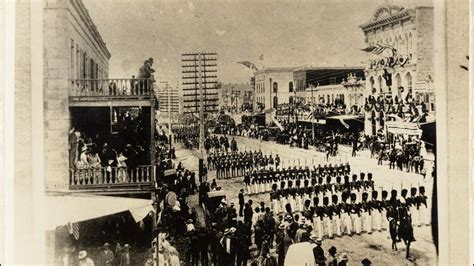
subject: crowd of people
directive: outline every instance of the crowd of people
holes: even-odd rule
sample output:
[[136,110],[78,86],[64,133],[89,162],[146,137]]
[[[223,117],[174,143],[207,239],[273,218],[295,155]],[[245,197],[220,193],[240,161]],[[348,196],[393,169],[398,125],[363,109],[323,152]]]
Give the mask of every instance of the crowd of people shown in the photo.
[[207,154],[213,153],[216,154],[220,153],[221,154],[233,154],[237,153],[238,149],[238,146],[236,141],[233,137],[231,141],[230,142],[226,135],[223,135],[219,137],[215,135],[211,136],[207,136],[204,143],[204,147],[205,149]]
[[109,243],[105,243],[100,249],[98,254],[95,259],[95,260],[88,254],[86,250],[82,250],[76,253],[75,248],[64,247],[61,257],[59,258],[58,265],[68,266],[71,265],[87,266],[102,265],[130,266],[131,266],[133,261],[130,252],[130,245],[125,243],[122,247],[119,242],[113,251]]
[[210,170],[216,170],[216,178],[231,178],[245,175],[249,173],[254,170],[258,170],[263,169],[274,167],[279,167],[281,160],[277,153],[274,159],[272,155],[265,155],[260,151],[242,151],[229,154],[222,153],[214,154],[212,153],[208,155],[207,160],[207,164]]
[[189,125],[174,125],[173,124],[172,129],[174,136],[174,138],[177,143],[181,143],[183,144],[185,148],[190,149],[199,148],[199,140],[200,134],[199,129],[199,125],[193,124]]
[[141,145],[133,145],[128,143],[121,147],[113,147],[106,142],[101,143],[98,138],[92,138],[87,136],[76,129],[72,127],[69,137],[69,156],[71,169],[75,170],[71,178],[74,185],[83,184],[125,183],[147,181],[149,176],[143,171],[136,169],[140,166],[149,164],[149,152]]

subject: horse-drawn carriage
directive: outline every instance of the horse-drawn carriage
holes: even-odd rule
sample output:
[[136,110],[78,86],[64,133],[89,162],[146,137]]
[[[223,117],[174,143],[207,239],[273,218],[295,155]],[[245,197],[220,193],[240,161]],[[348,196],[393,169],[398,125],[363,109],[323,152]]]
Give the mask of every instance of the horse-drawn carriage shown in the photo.
[[226,192],[222,190],[218,190],[216,191],[212,191],[207,193],[207,197],[206,198],[203,202],[203,207],[205,215],[206,225],[209,226],[212,220],[212,217],[215,212],[225,198],[226,196]]

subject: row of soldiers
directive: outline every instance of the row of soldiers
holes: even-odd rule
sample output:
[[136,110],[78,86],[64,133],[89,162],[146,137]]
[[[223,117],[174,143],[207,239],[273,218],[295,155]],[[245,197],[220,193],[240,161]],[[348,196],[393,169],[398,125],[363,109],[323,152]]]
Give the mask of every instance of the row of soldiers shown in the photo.
[[274,159],[272,155],[265,155],[260,151],[246,151],[230,154],[210,154],[207,159],[207,163],[210,170],[216,170],[217,178],[228,178],[240,176],[245,175],[249,173],[254,170],[260,169],[264,169],[268,167],[278,167],[281,161],[277,153]]
[[[364,232],[370,233],[389,229],[389,220],[399,219],[394,212],[395,209],[404,209],[407,215],[411,216],[412,226],[420,226],[430,224],[430,216],[425,188],[422,185],[417,196],[417,188],[411,188],[411,195],[407,197],[408,190],[404,189],[401,192],[401,198],[397,199],[398,190],[391,190],[391,198],[387,200],[388,192],[383,189],[381,200],[378,199],[378,191],[371,191],[371,200],[367,192],[362,193],[362,198],[359,202],[357,194],[346,191],[342,192],[341,202],[339,202],[337,194],[332,196],[332,203],[329,202],[330,197],[323,197],[323,201],[320,205],[320,197],[315,197],[311,200],[306,198],[300,212],[297,204],[286,202],[284,197],[279,201],[273,198],[272,203],[273,212],[279,214],[286,213],[286,215],[301,214],[301,223],[306,226],[311,226],[319,238],[347,235],[360,234]],[[284,204],[284,208],[279,207]]]
[[[286,169],[284,168],[280,170],[275,170],[271,169],[267,170],[255,171],[253,173],[245,175],[244,178],[245,187],[247,194],[255,194],[269,192],[275,187],[279,189],[292,188],[300,189],[304,190],[317,185],[328,185],[328,189],[333,189],[329,184],[335,183],[340,187],[346,186],[353,187],[357,184],[359,187],[363,185],[373,185],[372,174],[368,173],[368,179],[365,181],[365,173],[360,173],[360,180],[357,180],[357,174],[352,175],[352,181],[349,181],[349,175],[344,175],[344,183],[341,183],[341,176],[344,172],[333,172],[337,174],[334,179],[332,172],[329,173],[317,170],[309,171],[309,168],[306,168],[307,171],[301,169],[292,168]],[[347,163],[347,167],[350,172],[350,167]]]

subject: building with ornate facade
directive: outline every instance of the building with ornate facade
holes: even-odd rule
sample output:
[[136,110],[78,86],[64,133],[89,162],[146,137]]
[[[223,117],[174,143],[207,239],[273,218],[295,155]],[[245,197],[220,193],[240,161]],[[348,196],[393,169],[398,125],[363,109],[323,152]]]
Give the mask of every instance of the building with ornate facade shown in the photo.
[[[394,5],[385,5],[378,8],[370,20],[360,26],[365,36],[365,42],[368,47],[381,48],[375,52],[369,52],[365,71],[366,81],[365,97],[372,96],[376,98],[383,96],[394,100],[405,100],[408,94],[418,104],[422,105],[429,114],[435,114],[435,95],[433,85],[433,40],[434,22],[432,7],[418,7],[410,9]],[[370,135],[374,134],[380,130],[385,131],[385,122],[388,118],[386,111],[373,109],[366,112],[365,128],[366,133]]]

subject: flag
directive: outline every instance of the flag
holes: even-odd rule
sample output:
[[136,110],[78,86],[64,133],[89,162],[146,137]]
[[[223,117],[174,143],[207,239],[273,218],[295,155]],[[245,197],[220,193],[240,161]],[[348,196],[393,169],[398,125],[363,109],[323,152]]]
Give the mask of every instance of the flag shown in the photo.
[[393,55],[396,55],[397,51],[393,46],[381,43],[378,43],[372,46],[369,46],[360,50],[373,53],[377,55],[378,55],[385,51],[386,49],[390,49],[391,50]]
[[264,60],[263,54],[261,55],[260,55],[258,59],[260,60]]
[[256,65],[248,61],[243,61],[239,62],[236,62],[243,65],[252,70],[254,70],[258,71],[258,68],[255,66]]
[[67,226],[69,234],[71,234],[75,236],[73,237],[77,240],[78,240],[80,235],[79,230],[79,224],[77,223],[68,223]]

